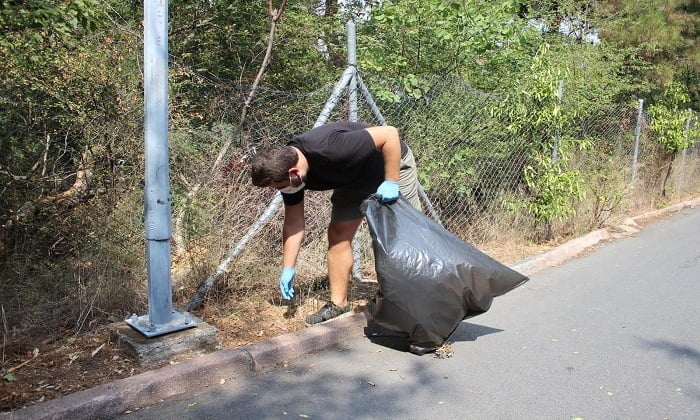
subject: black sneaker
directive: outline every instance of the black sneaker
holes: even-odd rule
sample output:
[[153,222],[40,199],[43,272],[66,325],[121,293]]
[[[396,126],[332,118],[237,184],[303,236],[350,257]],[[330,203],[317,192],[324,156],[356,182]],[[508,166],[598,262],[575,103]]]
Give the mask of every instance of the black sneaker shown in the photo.
[[306,323],[311,324],[315,324],[323,322],[329,320],[347,312],[350,311],[350,304],[344,307],[340,307],[331,302],[329,302],[326,304],[315,313],[306,317]]

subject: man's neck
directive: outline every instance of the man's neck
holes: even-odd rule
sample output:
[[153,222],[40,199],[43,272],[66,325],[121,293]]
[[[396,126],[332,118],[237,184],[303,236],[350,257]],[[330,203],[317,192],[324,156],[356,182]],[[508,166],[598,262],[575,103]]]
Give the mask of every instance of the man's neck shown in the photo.
[[295,166],[299,169],[300,175],[300,176],[304,176],[308,173],[309,169],[309,166],[308,161],[304,155],[300,150],[293,146],[289,146],[293,148],[297,154],[298,158],[298,162]]

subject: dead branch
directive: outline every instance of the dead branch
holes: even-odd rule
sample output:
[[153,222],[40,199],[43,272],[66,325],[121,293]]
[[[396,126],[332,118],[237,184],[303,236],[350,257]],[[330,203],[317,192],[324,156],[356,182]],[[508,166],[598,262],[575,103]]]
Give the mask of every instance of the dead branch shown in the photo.
[[89,184],[93,176],[93,172],[89,167],[89,155],[86,150],[83,154],[75,175],[75,180],[72,186],[63,192],[38,199],[34,201],[27,201],[17,210],[13,216],[0,225],[0,254],[6,252],[8,248],[6,241],[10,230],[17,224],[27,222],[35,216],[41,207],[45,207],[49,205],[56,205],[64,207],[72,207],[86,200],[89,196],[90,191]]
[[8,369],[6,372],[8,374],[13,372],[19,369],[28,364],[34,360],[38,357],[38,354],[35,354],[32,358],[25,361],[18,365]]
[[93,171],[86,167],[84,159],[83,158],[76,172],[76,178],[73,184],[69,189],[58,194],[49,196],[44,198],[39,201],[42,204],[48,204],[52,203],[64,206],[74,206],[83,201],[89,195],[89,183],[93,176]]
[[[238,125],[233,135],[227,138],[225,143],[220,150],[209,172],[210,176],[205,179],[215,179],[215,174],[220,165],[234,141],[239,136],[245,121],[247,111],[255,96],[259,84],[263,77],[271,59],[277,25],[278,21],[282,18],[283,12],[286,5],[286,0],[281,0],[280,6],[276,9],[273,7],[272,0],[268,0],[268,11],[270,18],[270,27],[265,55],[258,72],[244,103],[241,112]],[[176,257],[186,251],[183,241],[184,236],[182,232],[184,217],[184,210],[180,208],[175,217],[173,236]],[[202,187],[202,183],[200,182],[192,186],[188,186],[187,201],[192,200]]]
[[216,171],[231,145],[238,136],[245,121],[247,111],[255,95],[258,86],[269,64],[276,30],[277,23],[282,16],[283,11],[286,4],[286,0],[282,0],[279,9],[273,9],[272,0],[268,0],[268,9],[271,21],[266,52],[262,64],[251,87],[251,89],[244,103],[235,136],[230,137],[221,149],[212,167],[212,173]]

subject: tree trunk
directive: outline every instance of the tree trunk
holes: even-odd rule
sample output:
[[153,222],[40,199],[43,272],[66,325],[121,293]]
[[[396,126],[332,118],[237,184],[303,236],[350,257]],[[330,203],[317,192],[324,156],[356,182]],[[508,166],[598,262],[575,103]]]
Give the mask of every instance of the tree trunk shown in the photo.
[[662,189],[662,197],[666,198],[666,189],[668,180],[670,177],[672,172],[673,162],[675,158],[675,154],[672,154],[670,158],[670,159],[667,172],[663,182]]

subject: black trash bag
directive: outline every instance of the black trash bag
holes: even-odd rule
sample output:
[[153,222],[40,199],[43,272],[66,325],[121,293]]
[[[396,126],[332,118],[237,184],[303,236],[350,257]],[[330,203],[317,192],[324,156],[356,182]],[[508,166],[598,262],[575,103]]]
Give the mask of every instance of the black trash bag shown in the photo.
[[416,209],[403,198],[390,205],[382,204],[373,196],[363,202],[361,207],[368,223],[372,239],[379,289],[373,303],[368,308],[375,324],[380,327],[407,335],[411,353],[422,354],[436,350],[448,339],[462,320],[485,312],[490,308],[493,298],[506,293],[527,281],[527,277],[498,262],[457,237]]

